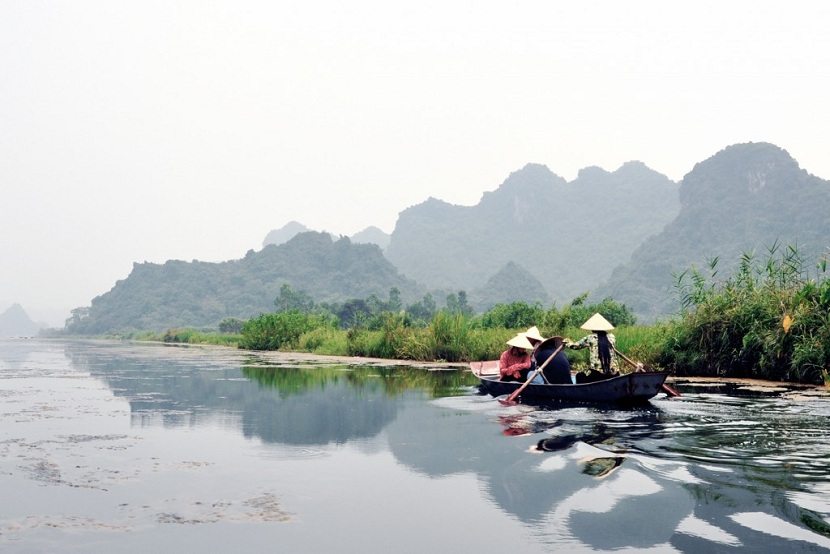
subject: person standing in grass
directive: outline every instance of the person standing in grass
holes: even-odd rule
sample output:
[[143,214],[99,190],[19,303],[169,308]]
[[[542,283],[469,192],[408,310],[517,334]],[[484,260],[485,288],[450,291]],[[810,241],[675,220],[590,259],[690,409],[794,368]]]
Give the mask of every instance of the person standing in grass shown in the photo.
[[575,342],[565,339],[565,343],[569,349],[589,348],[589,372],[601,371],[605,377],[611,376],[613,369],[617,364],[614,352],[615,348],[615,337],[610,331],[614,329],[613,325],[609,322],[599,313],[595,313],[580,327],[593,333]]

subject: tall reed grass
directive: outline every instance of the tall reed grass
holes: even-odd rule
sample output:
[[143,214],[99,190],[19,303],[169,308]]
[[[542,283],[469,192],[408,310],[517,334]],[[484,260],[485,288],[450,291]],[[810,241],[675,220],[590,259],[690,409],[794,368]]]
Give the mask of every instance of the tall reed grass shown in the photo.
[[766,262],[759,262],[752,253],[743,254],[735,273],[726,280],[716,282],[718,259],[710,261],[708,277],[693,269],[678,276],[678,287],[684,307],[683,315],[669,327],[659,357],[661,362],[680,374],[700,374],[749,377],[817,383],[821,383],[823,373],[830,365],[830,281],[827,277],[827,261],[820,263],[814,276],[810,276],[797,249],[791,246],[781,250],[777,244],[770,248]]

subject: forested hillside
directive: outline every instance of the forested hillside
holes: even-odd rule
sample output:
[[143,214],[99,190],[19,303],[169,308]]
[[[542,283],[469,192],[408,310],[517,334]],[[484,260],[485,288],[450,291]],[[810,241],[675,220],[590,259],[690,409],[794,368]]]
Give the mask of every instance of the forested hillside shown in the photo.
[[641,316],[653,317],[670,313],[679,307],[672,274],[681,272],[693,265],[706,273],[707,262],[718,257],[718,279],[728,276],[743,254],[753,252],[764,261],[768,256],[767,250],[777,243],[783,248],[794,246],[805,259],[814,261],[830,247],[830,183],[807,173],[785,150],[767,143],[749,143],[730,146],[697,165],[683,179],[680,189],[681,209],[676,219],[659,234],[647,240],[635,250],[629,262],[615,269],[605,285],[595,291],[598,296],[609,295],[625,303]]
[[678,207],[677,184],[637,162],[628,162],[611,174],[597,167],[583,169],[570,184],[543,165],[530,164],[509,176],[497,190],[485,193],[476,206],[457,206],[432,198],[401,213],[386,252],[387,257],[406,275],[432,288],[479,289],[501,268],[511,261],[519,264],[542,284],[553,300],[566,301],[595,287],[606,280],[615,266],[625,262],[633,251],[645,238],[658,232],[675,217]]
[[294,290],[306,292],[318,302],[332,302],[375,295],[384,299],[393,287],[399,290],[404,301],[412,301],[424,294],[416,283],[403,277],[384,257],[376,245],[352,244],[348,237],[335,241],[326,233],[307,232],[298,235],[281,246],[270,245],[258,252],[251,251],[242,259],[220,263],[169,261],[161,265],[150,263],[135,264],[131,273],[126,279],[117,282],[112,290],[95,298],[89,308],[75,310],[67,331],[75,333],[99,333],[134,330],[161,330],[176,326],[214,326],[226,317],[246,318],[275,310],[274,302],[283,284],[289,284]]
[[[376,244],[357,244],[346,237],[335,241],[328,233],[304,232],[279,245],[268,245],[260,252],[251,251],[242,259],[219,263],[169,261],[164,264],[135,264],[132,273],[110,291],[94,299],[90,307],[75,309],[68,330],[79,333],[99,333],[126,330],[161,330],[176,326],[213,326],[226,317],[246,318],[272,310],[283,283],[321,303],[387,296],[394,286],[405,304],[419,300],[429,290],[438,302],[463,290],[473,308],[484,311],[494,304],[519,301],[563,304],[588,291],[596,302],[608,296],[629,306],[638,316],[650,319],[671,313],[678,306],[673,276],[693,266],[704,268],[710,259],[718,257],[720,275],[725,278],[744,253],[754,251],[762,258],[770,246],[793,247],[811,262],[830,249],[830,183],[806,173],[786,151],[767,143],[733,145],[695,166],[679,185],[638,162],[628,162],[611,174],[597,167],[583,169],[575,181],[567,182],[542,165],[530,164],[509,176],[495,191],[485,193],[476,206],[457,206],[432,198],[401,213],[385,255]],[[304,226],[293,222],[268,236],[279,241]],[[361,237],[383,239],[382,231],[370,228]]]

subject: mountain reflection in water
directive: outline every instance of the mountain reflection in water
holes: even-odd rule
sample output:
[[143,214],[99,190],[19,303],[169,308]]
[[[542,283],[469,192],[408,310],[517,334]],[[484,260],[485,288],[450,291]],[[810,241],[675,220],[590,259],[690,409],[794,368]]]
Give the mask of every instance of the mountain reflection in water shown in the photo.
[[[467,372],[300,361],[281,355],[258,356],[236,351],[67,342],[62,348],[63,362],[52,356],[54,346],[0,344],[5,379],[52,378],[87,373],[129,404],[130,425],[148,441],[159,431],[192,430],[193,441],[217,428],[257,440],[231,461],[239,480],[271,479],[279,489],[257,498],[281,498],[302,522],[269,527],[263,536],[289,550],[318,551],[335,541],[343,550],[384,551],[405,534],[408,547],[417,551],[454,547],[501,553],[507,544],[523,552],[616,550],[621,549],[692,552],[742,550],[769,552],[830,549],[830,446],[828,442],[830,403],[826,398],[739,391],[734,395],[687,387],[678,399],[657,398],[644,406],[629,408],[563,405],[506,407],[477,391],[476,382]],[[351,509],[338,511],[335,523],[329,510],[355,502],[354,493],[343,487],[353,479],[357,491],[372,491],[366,513]],[[34,465],[59,476],[71,473],[56,452]],[[12,391],[0,396],[7,412],[22,418],[30,411],[16,406],[26,399]],[[434,515],[425,534],[409,533],[420,522],[401,517],[400,506],[408,512]],[[11,424],[0,438],[8,459],[27,438],[16,436]],[[311,446],[322,455],[309,460],[279,456],[285,448]],[[357,471],[375,463],[382,474],[404,471],[391,481]],[[459,496],[438,503],[426,500],[434,486]],[[6,479],[31,479],[8,463]],[[218,459],[203,467],[207,473],[227,466]],[[0,548],[12,528],[0,521]],[[180,521],[162,513],[158,522]],[[217,453],[226,449],[221,441],[212,447]],[[356,535],[365,537],[359,545],[350,543]]]

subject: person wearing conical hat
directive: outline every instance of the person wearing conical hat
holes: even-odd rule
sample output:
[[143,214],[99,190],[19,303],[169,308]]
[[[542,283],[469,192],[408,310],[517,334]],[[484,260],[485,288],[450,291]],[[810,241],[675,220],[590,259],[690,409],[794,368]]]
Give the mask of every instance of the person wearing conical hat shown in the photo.
[[530,352],[534,347],[523,333],[520,333],[506,342],[509,348],[501,354],[499,364],[500,378],[504,381],[522,381],[526,380],[532,363]]
[[615,345],[615,337],[610,331],[614,329],[613,325],[600,314],[595,312],[580,328],[593,332],[576,342],[566,341],[568,348],[573,349],[589,348],[589,371],[600,371],[609,376],[617,364],[614,353]]
[[[568,384],[572,384],[570,363],[565,353],[560,351],[552,361],[543,368],[543,377],[536,377],[532,383]],[[528,329],[523,333],[533,346],[533,350],[531,354],[532,363],[531,368],[542,365],[561,343],[556,341],[556,337],[546,340],[541,334],[537,327],[533,326]]]
[[537,327],[533,326],[528,329],[523,333],[531,343],[534,348],[537,344],[541,343],[544,339],[541,335]]

